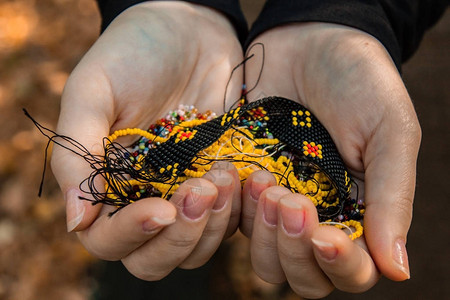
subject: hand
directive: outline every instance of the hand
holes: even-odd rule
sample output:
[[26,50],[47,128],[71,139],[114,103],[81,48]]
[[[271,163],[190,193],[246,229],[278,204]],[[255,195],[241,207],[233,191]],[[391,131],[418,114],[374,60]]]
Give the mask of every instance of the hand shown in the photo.
[[[271,95],[285,97],[299,102],[308,108],[322,123],[330,133],[346,165],[354,177],[364,181],[366,209],[364,221],[365,237],[352,242],[344,232],[330,226],[319,227],[316,212],[308,199],[300,195],[293,195],[282,187],[270,187],[275,184],[268,174],[259,173],[245,183],[243,196],[242,231],[251,238],[251,250],[253,267],[260,277],[270,282],[281,282],[287,279],[293,290],[300,295],[309,298],[324,297],[335,287],[346,292],[361,292],[367,290],[377,282],[379,275],[377,269],[385,276],[393,280],[404,280],[410,277],[405,245],[407,233],[411,222],[416,172],[416,163],[421,133],[414,109],[405,87],[388,53],[376,39],[358,30],[334,24],[306,23],[278,27],[263,34],[254,41],[264,43],[266,53],[262,77],[257,87],[249,96],[250,100]],[[249,61],[246,70],[247,86],[251,87],[259,74],[261,61],[254,59]],[[256,179],[256,190],[252,188]]]
[[[201,111],[210,110],[221,112],[226,83],[234,66],[242,61],[242,49],[228,20],[218,12],[202,6],[178,2],[152,2],[137,5],[125,11],[115,19],[88,52],[70,76],[64,91],[57,131],[78,141],[93,154],[103,154],[102,139],[118,129],[139,127],[145,129],[153,122],[180,104],[193,104]],[[157,198],[145,199],[124,208],[110,218],[106,215],[116,208],[108,206],[92,206],[89,202],[80,200],[79,196],[90,197],[79,190],[79,184],[93,171],[83,159],[60,147],[55,147],[52,159],[52,168],[67,201],[68,231],[77,231],[81,241],[92,254],[106,260],[122,260],[130,272],[143,279],[152,280],[163,278],[175,267],[193,268],[204,264],[214,252],[222,239],[236,230],[240,215],[240,184],[234,167],[220,164],[204,178],[189,180],[181,186],[170,201]],[[239,97],[243,80],[242,74],[235,73],[228,89],[228,97],[235,100]],[[125,144],[132,141],[121,140]]]

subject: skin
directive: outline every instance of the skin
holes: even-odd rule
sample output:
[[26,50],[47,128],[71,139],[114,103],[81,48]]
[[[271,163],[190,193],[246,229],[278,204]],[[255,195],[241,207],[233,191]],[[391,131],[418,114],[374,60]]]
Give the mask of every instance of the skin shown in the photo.
[[[204,178],[187,180],[169,201],[158,198],[144,199],[123,209],[110,218],[106,214],[115,208],[94,206],[77,198],[85,195],[79,191],[79,183],[91,174],[91,169],[82,159],[56,146],[52,158],[52,168],[64,194],[67,205],[68,231],[75,231],[83,244],[93,255],[106,260],[121,260],[130,272],[141,279],[160,280],[176,267],[193,268],[203,265],[214,253],[222,240],[232,234],[240,223],[240,230],[251,239],[251,256],[254,269],[261,278],[274,284],[287,280],[295,292],[304,297],[317,298],[327,295],[335,288],[350,292],[362,292],[373,286],[381,274],[393,280],[409,279],[405,242],[411,219],[417,154],[420,141],[420,129],[410,98],[386,50],[373,37],[354,29],[331,24],[306,23],[275,28],[259,36],[255,41],[265,43],[266,55],[261,81],[248,96],[251,101],[271,94],[298,101],[310,109],[329,131],[351,173],[365,183],[365,197],[367,208],[365,219],[365,236],[352,243],[344,232],[331,227],[319,227],[317,213],[310,200],[276,185],[276,181],[270,173],[258,171],[250,176],[241,192],[236,169],[228,163],[218,163]],[[205,7],[179,2],[151,2],[134,6],[117,17],[88,52],[70,76],[64,91],[57,131],[80,141],[92,154],[102,154],[101,139],[116,130],[131,127],[147,128],[153,121],[180,104],[193,104],[201,111],[210,110],[221,112],[226,83],[233,68],[243,60],[242,50],[231,25],[223,15]],[[246,86],[253,87],[261,65],[256,56],[245,64]],[[227,99],[238,99],[244,77],[239,69],[233,76],[227,92]],[[122,139],[124,145],[132,141]]]
[[[152,122],[180,104],[193,104],[201,111],[211,110],[221,113],[226,84],[234,66],[243,60],[242,51],[233,28],[224,16],[209,8],[180,2],[152,2],[138,5],[127,10],[115,19],[87,53],[72,73],[64,89],[57,131],[77,140],[93,154],[103,154],[102,139],[117,129],[130,128],[147,128]],[[144,280],[158,280],[170,273],[175,267],[194,268],[203,265],[213,254],[222,240],[236,231],[240,216],[240,187],[236,169],[230,164],[218,164],[203,178],[189,180],[183,184],[170,201],[158,198],[144,199],[123,209],[111,217],[106,216],[115,208],[108,206],[92,206],[89,202],[78,200],[79,196],[90,197],[80,192],[79,185],[92,171],[89,165],[79,157],[59,147],[55,147],[52,158],[52,169],[64,194],[67,205],[68,231],[75,231],[86,249],[95,256],[107,260],[121,260],[132,274]],[[231,99],[239,97],[242,84],[242,72],[237,71],[226,92]],[[121,139],[121,144],[130,144],[131,140]]]
[[[274,186],[274,180],[270,174],[261,171],[253,174],[244,187],[241,231],[251,239],[251,254],[253,266],[260,277],[268,282],[277,283],[287,280],[294,291],[303,297],[312,298],[323,298],[335,288],[349,292],[363,292],[376,284],[380,274],[397,281],[408,279],[410,275],[405,245],[407,233],[411,222],[416,172],[416,164],[421,135],[420,127],[409,95],[388,53],[376,39],[358,30],[334,24],[314,23],[305,23],[282,26],[265,32],[254,41],[264,43],[266,55],[261,79],[255,90],[248,95],[251,100],[267,95],[281,96],[297,101],[310,109],[328,130],[351,173],[364,182],[364,197],[366,202],[365,227],[365,237],[352,242],[344,232],[332,227],[319,227],[317,213],[309,200],[301,195],[294,195],[283,188]],[[253,86],[260,72],[261,62],[253,59],[246,67],[247,86]],[[258,182],[256,190],[252,189],[254,180]],[[261,184],[270,186],[263,191]]]

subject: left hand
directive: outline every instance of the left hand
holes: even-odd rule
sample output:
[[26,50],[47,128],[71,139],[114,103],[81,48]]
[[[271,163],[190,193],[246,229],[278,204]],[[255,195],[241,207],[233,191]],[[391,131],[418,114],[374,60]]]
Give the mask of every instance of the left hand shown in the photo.
[[[421,133],[416,114],[405,87],[387,51],[375,38],[358,30],[334,24],[314,23],[298,23],[272,29],[262,34],[254,42],[263,42],[266,52],[263,71],[258,86],[248,95],[249,101],[266,96],[280,96],[297,101],[309,109],[321,122],[331,135],[347,167],[354,177],[364,181],[365,189],[366,214],[364,220],[365,236],[352,242],[345,232],[329,226],[319,226],[317,212],[310,200],[303,195],[293,194],[285,188],[276,186],[275,179],[265,172],[259,171],[249,178],[244,186],[241,231],[251,239],[251,256],[254,269],[262,279],[272,283],[279,283],[287,280],[295,293],[308,298],[318,298],[326,296],[335,288],[349,292],[362,292],[372,287],[378,280],[380,273],[394,281],[409,279],[409,269],[405,243],[411,220],[416,175],[415,170]],[[256,56],[246,65],[247,86],[252,87],[259,74],[261,63]]]

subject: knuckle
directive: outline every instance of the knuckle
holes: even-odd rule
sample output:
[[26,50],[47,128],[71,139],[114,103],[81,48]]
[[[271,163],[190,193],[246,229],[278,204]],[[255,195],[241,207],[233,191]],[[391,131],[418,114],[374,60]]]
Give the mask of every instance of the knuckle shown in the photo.
[[240,218],[241,214],[241,210],[240,206],[232,206],[230,214],[230,218]]
[[363,293],[367,291],[371,288],[373,287],[376,282],[372,283],[365,283],[355,284],[347,286],[340,286],[337,288],[341,291],[351,293]]
[[211,225],[213,224],[208,224],[205,228],[202,235],[202,238],[211,238],[222,237],[226,229],[226,225],[228,224],[219,224]]
[[277,250],[277,245],[273,241],[262,238],[258,238],[258,239],[253,238],[252,243],[252,248],[257,249],[258,252],[265,253],[277,253],[278,249]]
[[239,226],[242,232],[248,237],[250,237],[253,229],[254,221],[254,217],[247,215],[243,214],[240,220],[240,222]]
[[322,287],[310,287],[302,286],[298,287],[291,285],[291,287],[296,294],[307,299],[321,299],[327,296],[334,290],[334,286],[330,284],[327,285]]
[[113,247],[108,247],[96,241],[94,241],[88,236],[81,234],[78,235],[78,236],[84,247],[91,255],[99,259],[109,261],[117,261],[121,259],[122,257],[116,253],[115,252]]
[[241,217],[241,223],[253,223],[255,218],[255,212],[253,212],[243,211]]
[[178,251],[181,249],[191,249],[195,246],[198,241],[199,237],[195,237],[190,235],[180,235],[174,236],[166,235],[168,236],[164,236],[165,242],[164,244],[166,244],[168,249],[173,249],[173,251]]
[[287,261],[291,264],[298,267],[300,269],[306,266],[310,263],[310,256],[306,256],[304,252],[298,249],[294,249],[287,247],[282,243],[278,243],[277,247],[280,259],[280,260]]
[[412,197],[408,197],[404,196],[405,197],[400,197],[395,201],[392,204],[392,209],[394,213],[398,214],[400,218],[408,218],[408,220],[411,220],[412,218],[413,205],[413,201]]
[[180,264],[178,267],[182,269],[189,270],[195,269],[201,267],[206,264],[207,260],[208,262],[209,257],[205,257],[203,258],[189,259],[189,258]]
[[169,271],[159,271],[154,268],[149,267],[144,264],[141,262],[134,259],[123,259],[122,262],[126,269],[133,275],[138,278],[142,280],[149,281],[157,281],[162,279],[170,273],[170,269]]
[[283,273],[279,273],[271,271],[265,270],[259,270],[257,266],[254,266],[254,270],[256,275],[261,279],[266,282],[270,284],[278,285],[283,283],[286,282],[286,278]]

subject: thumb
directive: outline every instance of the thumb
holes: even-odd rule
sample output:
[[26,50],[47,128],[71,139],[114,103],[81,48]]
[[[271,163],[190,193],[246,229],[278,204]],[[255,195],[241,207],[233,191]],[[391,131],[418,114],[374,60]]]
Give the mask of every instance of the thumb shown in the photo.
[[[69,138],[56,138],[57,145],[53,148],[51,164],[53,172],[60,186],[66,201],[67,231],[77,231],[86,229],[96,219],[102,205],[93,206],[91,202],[79,198],[81,197],[89,199],[93,197],[86,193],[88,187],[84,182],[81,190],[80,184],[87,179],[93,170],[85,158],[93,158],[89,155],[103,155],[103,138],[109,134],[110,126],[107,115],[112,115],[112,105],[107,105],[110,99],[102,99],[102,95],[111,95],[106,89],[102,91],[102,87],[108,87],[107,83],[102,81],[102,77],[91,78],[78,76],[75,71],[66,85],[62,100],[61,109],[56,133]],[[104,184],[100,182],[95,182],[96,189],[104,192]]]
[[364,158],[365,172],[365,185],[366,213],[364,218],[365,234],[370,253],[381,273],[390,279],[398,281],[409,279],[410,275],[408,259],[406,248],[406,238],[412,218],[412,208],[415,186],[417,156],[421,137],[421,133],[417,118],[409,101],[407,106],[403,106],[398,114],[389,113],[389,120],[382,121],[367,145],[367,150]]

